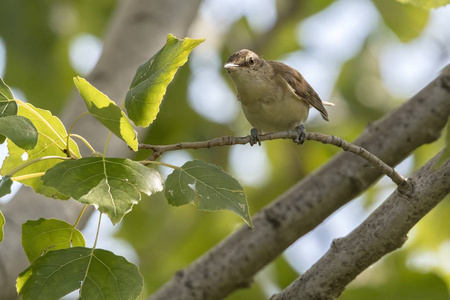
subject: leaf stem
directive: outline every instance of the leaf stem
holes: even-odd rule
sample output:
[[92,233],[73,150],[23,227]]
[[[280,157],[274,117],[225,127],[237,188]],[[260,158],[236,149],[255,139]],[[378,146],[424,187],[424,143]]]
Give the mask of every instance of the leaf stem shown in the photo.
[[107,148],[109,144],[112,134],[112,133],[110,130],[106,141],[105,144],[103,151],[103,157],[107,156],[106,155]]
[[82,209],[75,223],[73,224],[73,228],[75,228],[77,226],[81,219],[88,205],[86,204],[85,204]]
[[70,137],[78,138],[80,140],[93,152],[91,153],[95,153],[96,151],[87,140],[83,137],[77,134],[70,134]]
[[14,181],[19,181],[34,178],[42,176],[46,173],[44,172],[39,172],[37,173],[33,173],[19,176],[11,177],[11,180]]
[[11,177],[16,173],[31,165],[40,161],[42,161],[52,159],[70,160],[74,159],[70,157],[52,156],[45,156],[47,157],[42,157],[34,159],[35,160],[28,161],[17,167],[8,172],[5,176],[7,176]]
[[139,162],[145,165],[150,164],[160,165],[174,169],[180,169],[180,167],[170,164],[158,161],[148,160],[143,160],[145,161],[141,161]]
[[75,118],[70,127],[67,133],[66,145],[67,153],[70,153],[70,145],[69,143],[72,130],[74,126],[80,118],[90,113],[86,111],[87,112],[84,112]]
[[97,229],[96,235],[93,247],[93,251],[95,249],[97,244],[99,233],[100,228],[101,224],[102,214],[104,214],[100,212],[100,213]]

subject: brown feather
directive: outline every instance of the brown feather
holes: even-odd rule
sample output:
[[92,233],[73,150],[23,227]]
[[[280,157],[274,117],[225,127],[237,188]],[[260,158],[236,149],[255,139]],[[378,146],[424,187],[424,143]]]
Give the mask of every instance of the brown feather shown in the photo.
[[324,120],[329,121],[327,112],[319,96],[309,84],[298,71],[280,62],[272,61],[266,61],[276,70],[275,74],[281,74],[288,84],[291,86],[295,93],[299,98],[318,110],[321,114]]

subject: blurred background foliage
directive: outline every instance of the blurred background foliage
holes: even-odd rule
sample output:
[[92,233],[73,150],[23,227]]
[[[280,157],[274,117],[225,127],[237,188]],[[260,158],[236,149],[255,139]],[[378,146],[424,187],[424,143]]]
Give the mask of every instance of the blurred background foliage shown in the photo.
[[[312,110],[306,129],[339,136],[349,141],[354,140],[367,125],[393,110],[431,81],[450,60],[450,6],[427,10],[449,2],[444,0],[429,1],[357,0],[316,0],[312,1],[276,0],[204,0],[191,30],[190,37],[205,37],[207,41],[194,51],[188,64],[179,71],[163,102],[159,116],[148,132],[145,142],[159,144],[204,140],[224,135],[247,135],[250,129],[239,108],[233,87],[222,67],[231,52],[244,48],[250,48],[267,59],[281,60],[298,69],[318,92],[322,99],[336,103],[335,107],[329,109],[330,123],[324,122]],[[87,74],[98,59],[104,34],[116,4],[116,0],[44,0],[1,0],[0,5],[0,75],[14,90],[15,96],[57,113],[64,109],[64,102],[73,91],[72,76]],[[142,298],[154,291],[174,274],[244,224],[239,218],[228,212],[209,213],[197,211],[193,206],[173,208],[159,194],[140,202],[115,228],[105,222],[99,245],[138,263],[145,280],[145,291]],[[339,299],[450,299],[450,204],[448,197],[414,228],[405,247],[386,257],[359,276]],[[295,183],[328,161],[339,149],[311,142],[300,147],[288,141],[271,141],[260,147],[242,146],[170,153],[162,157],[163,161],[180,165],[193,158],[200,159],[220,165],[239,179],[246,189],[252,213],[257,212]],[[328,248],[332,239],[345,235],[355,227],[393,191],[394,185],[384,178],[366,192],[333,215],[315,230],[297,242],[275,261],[258,274],[251,289],[238,291],[227,299],[265,299],[286,286],[316,261]],[[442,149],[444,143],[441,139],[433,144],[422,146],[397,167],[406,177]],[[140,151],[136,157],[145,159],[150,152]],[[88,235],[93,233],[88,225],[84,233]]]

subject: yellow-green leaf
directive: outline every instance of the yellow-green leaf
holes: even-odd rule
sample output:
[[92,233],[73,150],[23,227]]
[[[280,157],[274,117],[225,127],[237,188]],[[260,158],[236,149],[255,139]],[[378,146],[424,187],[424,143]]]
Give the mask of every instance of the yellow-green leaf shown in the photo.
[[139,67],[132,82],[129,90],[126,96],[125,103],[128,115],[136,125],[146,127],[150,125],[154,120],[159,111],[159,107],[166,92],[167,87],[173,79],[175,74],[178,69],[185,64],[191,51],[198,45],[204,41],[204,39],[194,39],[186,38],[181,40],[169,33],[165,46],[151,58]]
[[[13,143],[8,143],[8,155],[4,161],[0,171],[3,176],[7,174],[21,164],[46,156],[56,156],[67,157],[66,150],[66,143],[67,133],[65,127],[57,117],[52,115],[50,111],[37,108],[28,103],[23,103],[19,105],[18,114],[30,120],[39,133],[36,147],[31,150],[24,150]],[[68,197],[59,193],[53,188],[45,187],[39,177],[20,180],[20,182],[31,187],[37,192],[49,197],[53,197],[61,199],[67,199]],[[43,160],[28,166],[15,174],[10,174],[15,177],[20,175],[33,174],[45,172],[56,164],[61,160],[53,159],[50,160]],[[81,157],[77,144],[70,138],[70,155],[77,157]]]
[[89,112],[100,122],[114,134],[125,142],[132,150],[137,151],[138,144],[137,134],[123,111],[111,100],[103,93],[90,84],[90,83],[83,78],[79,77],[75,77],[74,80],[76,86],[79,91],[81,96],[85,102]]
[[49,251],[52,250],[62,249],[79,246],[84,247],[85,243],[84,237],[80,231],[76,229],[70,224],[61,220],[41,218],[37,220],[28,220],[26,223],[22,224],[22,245],[29,261],[32,262]]
[[5,219],[1,211],[0,212],[0,242],[2,242],[4,236],[3,227],[5,223]]

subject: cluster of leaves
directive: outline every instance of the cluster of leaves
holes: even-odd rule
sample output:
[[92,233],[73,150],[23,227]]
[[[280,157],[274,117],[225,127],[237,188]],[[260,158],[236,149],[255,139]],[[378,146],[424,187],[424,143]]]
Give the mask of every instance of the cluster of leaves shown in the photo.
[[[199,160],[190,161],[180,167],[153,161],[135,161],[123,158],[109,158],[93,149],[85,139],[66,130],[61,121],[50,112],[16,99],[7,85],[0,79],[0,142],[8,141],[8,154],[1,169],[0,197],[10,193],[12,182],[17,181],[33,188],[36,192],[52,198],[64,200],[70,197],[84,204],[94,206],[109,217],[113,224],[117,224],[141,199],[142,193],[149,195],[163,190],[168,203],[175,206],[193,203],[201,210],[213,211],[223,209],[230,210],[239,216],[252,227],[246,196],[241,185],[221,168]],[[105,298],[110,299],[134,299],[141,293],[143,281],[136,266],[106,250],[85,247],[85,240],[76,226],[57,219],[41,219],[23,224],[22,243],[31,265],[18,276],[17,291],[26,299],[58,299],[79,288],[80,298],[87,299]],[[191,51],[204,40],[198,39],[178,39],[169,34],[166,44],[158,53],[138,68],[125,100],[125,105],[128,115],[104,94],[82,78],[76,77],[74,82],[86,104],[88,112],[136,152],[138,148],[137,134],[130,121],[139,126],[147,127],[155,120],[163,97],[178,68],[185,64]],[[158,171],[147,166],[152,164],[161,165],[175,169],[165,182]],[[91,157],[82,157],[74,138],[81,140],[93,151]],[[0,214],[0,242],[3,237],[4,216]]]

